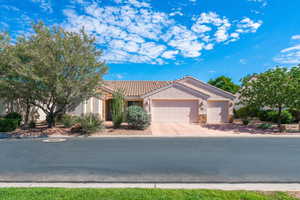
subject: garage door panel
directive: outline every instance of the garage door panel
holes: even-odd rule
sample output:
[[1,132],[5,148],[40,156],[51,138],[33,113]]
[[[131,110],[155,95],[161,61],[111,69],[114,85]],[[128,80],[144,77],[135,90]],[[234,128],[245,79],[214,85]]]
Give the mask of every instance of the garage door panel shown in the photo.
[[186,123],[197,122],[198,112],[198,107],[197,109],[198,101],[191,101],[183,100],[179,101],[163,100],[152,101],[152,121],[155,122],[177,122]]
[[207,119],[208,123],[213,124],[223,123],[227,123],[228,121],[228,102],[220,101],[216,101],[214,102],[208,102],[207,115]]

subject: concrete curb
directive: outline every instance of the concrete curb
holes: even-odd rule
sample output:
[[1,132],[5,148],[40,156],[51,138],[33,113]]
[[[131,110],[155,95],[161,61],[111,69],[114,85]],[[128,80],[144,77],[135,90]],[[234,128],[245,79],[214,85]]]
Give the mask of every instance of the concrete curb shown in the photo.
[[58,188],[100,188],[98,189],[105,188],[146,188],[175,189],[207,189],[230,190],[237,190],[260,191],[300,191],[300,184],[284,184],[280,183],[276,184],[269,183],[265,184],[261,183],[230,184],[226,183],[216,184],[212,183],[212,184],[206,183],[208,184],[192,184],[172,183],[168,184],[152,183],[8,183],[0,182],[0,188],[33,188],[37,187]]

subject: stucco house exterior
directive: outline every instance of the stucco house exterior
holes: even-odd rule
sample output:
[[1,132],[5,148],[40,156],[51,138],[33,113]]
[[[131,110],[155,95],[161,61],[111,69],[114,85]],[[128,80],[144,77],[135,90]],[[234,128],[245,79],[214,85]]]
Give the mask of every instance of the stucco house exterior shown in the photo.
[[105,81],[104,84],[100,89],[102,94],[101,98],[92,98],[81,104],[73,111],[69,114],[80,115],[91,113],[98,114],[100,118],[107,121],[111,120],[111,102],[113,92],[121,88],[125,94],[126,106],[137,105],[142,106],[147,112],[151,114],[151,118],[152,122],[163,123],[173,122],[184,123],[206,123],[210,124],[227,123],[232,121],[235,96],[228,92],[224,91],[190,76],[186,76],[181,79],[173,81]]

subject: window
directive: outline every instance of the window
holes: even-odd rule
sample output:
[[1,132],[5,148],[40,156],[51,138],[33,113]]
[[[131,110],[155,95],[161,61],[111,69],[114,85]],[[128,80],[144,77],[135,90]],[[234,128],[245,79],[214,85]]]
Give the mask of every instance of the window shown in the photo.
[[142,108],[142,101],[128,101],[127,104],[128,108],[130,106],[136,105],[134,106],[141,106]]

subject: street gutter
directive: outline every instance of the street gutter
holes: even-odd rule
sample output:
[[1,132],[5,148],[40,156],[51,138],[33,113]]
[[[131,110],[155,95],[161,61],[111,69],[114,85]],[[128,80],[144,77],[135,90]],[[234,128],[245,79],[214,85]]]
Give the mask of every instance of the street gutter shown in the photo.
[[206,189],[229,190],[237,190],[260,191],[280,191],[287,192],[287,191],[291,192],[300,191],[300,183],[286,183],[288,184],[280,183],[241,183],[243,184],[237,183],[238,184],[232,183],[233,184],[225,183],[205,183],[201,184],[177,183],[37,183],[25,182],[21,183],[5,182],[0,182],[0,188],[42,188],[40,187],[47,188],[100,188],[98,189],[105,188],[144,188],[149,189],[153,188],[168,189]]

